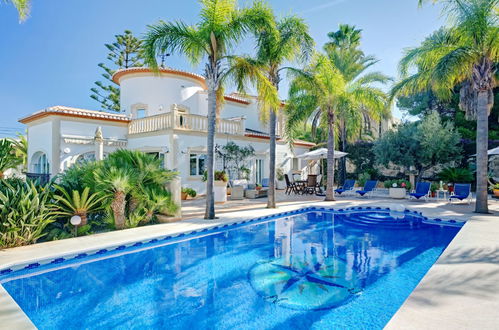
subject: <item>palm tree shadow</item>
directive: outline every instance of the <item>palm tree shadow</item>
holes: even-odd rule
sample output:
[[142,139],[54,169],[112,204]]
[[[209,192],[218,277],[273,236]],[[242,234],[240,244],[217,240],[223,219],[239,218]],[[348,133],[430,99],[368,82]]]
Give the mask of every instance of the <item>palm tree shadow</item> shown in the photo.
[[478,263],[499,264],[499,247],[489,249],[481,248],[458,248],[444,254],[444,255],[438,263],[441,264],[453,264],[474,263]]
[[451,297],[462,297],[464,296],[478,298],[484,300],[493,301],[496,297],[497,284],[499,281],[499,269],[495,270],[478,270],[460,269],[444,274],[428,274],[423,285],[418,287],[411,295],[411,299],[414,304],[424,306],[432,305],[433,306],[444,304],[444,299],[448,299]]

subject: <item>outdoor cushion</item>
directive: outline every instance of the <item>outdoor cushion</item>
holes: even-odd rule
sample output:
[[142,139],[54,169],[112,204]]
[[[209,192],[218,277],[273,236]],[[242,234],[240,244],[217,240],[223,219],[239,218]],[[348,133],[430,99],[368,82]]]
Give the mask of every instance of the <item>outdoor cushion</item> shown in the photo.
[[372,191],[376,186],[377,185],[377,181],[374,180],[370,180],[365,183],[364,188],[363,190],[357,190],[356,192],[363,196],[368,193]]
[[409,195],[414,197],[418,199],[427,195],[427,193],[410,193]]
[[269,187],[269,178],[263,178],[261,182],[263,188],[264,187]]
[[341,195],[341,193],[352,190],[354,185],[355,185],[355,180],[346,180],[344,184],[341,188],[336,189],[335,192],[336,192]]

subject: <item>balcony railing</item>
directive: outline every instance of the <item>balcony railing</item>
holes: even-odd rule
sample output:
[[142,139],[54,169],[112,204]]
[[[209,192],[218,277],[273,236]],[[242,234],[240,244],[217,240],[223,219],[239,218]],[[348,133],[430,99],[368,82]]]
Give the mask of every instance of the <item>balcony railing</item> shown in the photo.
[[[188,114],[176,111],[173,111],[168,113],[132,120],[129,126],[129,134],[136,134],[159,131],[168,129],[172,129],[192,131],[206,132],[208,125],[207,117],[202,115]],[[235,135],[244,135],[245,131],[244,119],[219,119],[217,126],[217,133]]]

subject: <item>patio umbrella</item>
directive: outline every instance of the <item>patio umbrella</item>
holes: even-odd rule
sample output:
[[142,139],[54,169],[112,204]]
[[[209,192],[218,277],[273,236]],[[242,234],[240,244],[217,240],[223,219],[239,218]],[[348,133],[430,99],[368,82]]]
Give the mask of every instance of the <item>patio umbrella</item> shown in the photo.
[[[321,148],[303,154],[296,157],[298,158],[302,158],[308,160],[312,160],[323,159],[327,158],[327,153],[328,153],[326,148]],[[347,155],[347,153],[335,150],[334,153],[334,159],[341,158]]]
[[[491,149],[487,151],[488,156],[497,155],[499,155],[499,147],[497,147],[492,149]],[[474,157],[476,157],[476,154],[471,155]]]
[[489,156],[492,155],[499,155],[499,147],[498,147],[488,150],[488,154]]

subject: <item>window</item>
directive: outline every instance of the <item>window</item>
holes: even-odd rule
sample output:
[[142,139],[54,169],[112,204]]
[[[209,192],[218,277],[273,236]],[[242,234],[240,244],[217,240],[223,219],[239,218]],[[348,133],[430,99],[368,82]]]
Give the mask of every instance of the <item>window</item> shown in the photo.
[[38,152],[33,155],[32,161],[33,159],[32,168],[34,173],[41,174],[47,174],[50,172],[50,168],[48,160],[46,154],[42,152]]
[[292,158],[292,170],[297,171],[295,170],[300,170],[299,165],[299,159],[297,158]]
[[137,109],[136,112],[136,118],[139,119],[146,117],[146,109]]
[[148,152],[146,153],[155,157],[153,158],[159,159],[161,163],[160,164],[161,168],[165,168],[165,155],[164,153],[156,152]]
[[190,154],[190,172],[189,172],[191,176],[199,176],[203,175],[205,170],[206,170],[206,157],[208,157],[204,154]]

